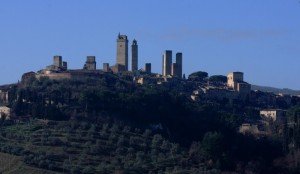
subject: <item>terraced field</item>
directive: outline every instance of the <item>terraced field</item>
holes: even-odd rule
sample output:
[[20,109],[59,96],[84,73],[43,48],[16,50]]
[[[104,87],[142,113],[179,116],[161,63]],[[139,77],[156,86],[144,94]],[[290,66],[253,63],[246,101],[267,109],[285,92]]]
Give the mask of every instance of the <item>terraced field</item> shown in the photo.
[[[51,173],[47,171],[55,171],[63,173],[83,173],[87,174],[98,173],[112,173],[116,172],[135,173],[146,173],[150,172],[159,173],[197,173],[207,171],[203,165],[195,164],[189,160],[188,152],[177,144],[172,143],[165,139],[159,134],[152,134],[150,130],[143,130],[114,123],[110,124],[104,123],[99,123],[95,124],[80,122],[49,122],[41,120],[35,120],[33,122],[0,127],[0,150],[5,153],[14,154],[14,155],[3,154],[0,162],[2,167],[0,168],[2,173],[35,173]],[[35,168],[47,169],[41,171]]]
[[23,163],[22,158],[22,157],[11,155],[3,153],[0,153],[0,173],[3,174],[59,174],[56,172],[54,172],[37,168],[31,167]]

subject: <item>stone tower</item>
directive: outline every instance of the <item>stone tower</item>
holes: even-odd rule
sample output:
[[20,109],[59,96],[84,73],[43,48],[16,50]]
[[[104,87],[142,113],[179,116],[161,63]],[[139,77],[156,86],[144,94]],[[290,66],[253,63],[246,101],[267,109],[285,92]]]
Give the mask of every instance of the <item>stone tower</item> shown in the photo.
[[172,63],[171,71],[171,75],[174,76],[178,77],[178,64],[176,63]]
[[120,65],[124,66],[126,72],[128,69],[128,43],[127,36],[125,35],[120,35],[120,33],[118,34],[117,43],[117,64]]
[[146,63],[145,66],[145,71],[147,74],[151,74],[151,63]]
[[54,65],[54,66],[58,68],[61,67],[62,67],[63,63],[62,65],[62,56],[55,56],[53,57]]
[[110,68],[109,67],[109,63],[103,63],[103,71],[105,72],[109,72]]
[[96,70],[96,60],[95,56],[87,56],[87,58],[86,62],[84,66],[84,69],[89,70]]
[[176,61],[177,67],[176,76],[180,78],[182,78],[182,53],[176,53]]
[[65,70],[67,70],[68,66],[68,63],[64,61],[63,62],[63,67],[61,67]]
[[138,69],[138,48],[137,41],[134,39],[131,46],[131,71],[137,71]]
[[227,86],[232,89],[237,90],[238,90],[238,83],[239,83],[243,82],[244,78],[243,80],[243,74],[244,76],[243,72],[232,72],[228,74],[227,77],[228,81],[227,79]]
[[171,75],[172,59],[172,52],[171,50],[167,50],[164,52],[163,59],[163,70],[162,75],[164,76]]

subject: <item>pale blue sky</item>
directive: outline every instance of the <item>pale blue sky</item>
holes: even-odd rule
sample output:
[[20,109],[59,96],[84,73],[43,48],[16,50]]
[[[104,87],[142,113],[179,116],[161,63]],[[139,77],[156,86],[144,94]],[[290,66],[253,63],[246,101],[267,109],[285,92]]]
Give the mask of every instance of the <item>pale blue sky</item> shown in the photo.
[[300,89],[300,4],[298,0],[174,0],[84,0],[0,0],[0,58],[1,62],[0,75],[1,73],[0,84],[16,82],[20,79],[22,74],[29,71],[37,71],[52,63],[52,57],[60,54],[72,69],[82,68],[87,55],[96,55],[97,63],[97,68],[102,68],[102,63],[114,64],[116,55],[116,39],[118,32],[128,35],[130,45],[134,38],[138,41],[139,49],[139,68],[143,67],[146,62],[152,62],[153,71],[161,73],[162,53],[167,49],[173,50],[173,59],[176,52],[183,52],[183,72],[187,74],[198,70],[206,71],[211,75],[219,74],[224,75],[231,71],[241,71],[245,73],[245,80],[252,84]]

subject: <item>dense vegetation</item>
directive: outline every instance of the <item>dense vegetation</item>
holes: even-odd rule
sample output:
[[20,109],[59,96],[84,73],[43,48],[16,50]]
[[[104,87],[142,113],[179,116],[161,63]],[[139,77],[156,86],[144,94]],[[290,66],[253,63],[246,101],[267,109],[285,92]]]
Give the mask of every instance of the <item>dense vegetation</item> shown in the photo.
[[23,155],[25,164],[45,169],[68,173],[112,173],[118,171],[128,173],[148,173],[148,171],[156,173],[172,172],[175,171],[181,173],[197,173],[210,170],[199,164],[190,164],[188,152],[180,148],[178,144],[172,143],[167,140],[158,134],[153,135],[149,129],[143,130],[136,128],[134,129],[128,126],[122,126],[116,123],[110,124],[107,120],[103,123],[92,124],[85,122],[80,123],[74,120],[69,122],[60,122],[36,120],[28,124],[20,124],[0,130],[7,133],[2,133],[1,137],[2,141],[1,146],[1,151],[7,153],[11,153],[15,155]]
[[198,81],[204,81],[207,77],[208,79],[208,73],[207,72],[199,71],[197,72],[195,72],[189,75],[188,78],[189,80]]
[[[192,102],[186,92],[193,90],[189,85],[140,85],[134,84],[130,78],[126,76],[119,77],[112,74],[107,74],[98,79],[93,78],[56,81],[45,78],[38,80],[32,79],[27,83],[11,89],[15,97],[9,102],[21,122],[13,123],[2,120],[0,132],[1,152],[22,156],[24,161],[28,165],[59,172],[78,173],[200,173],[208,172],[215,173],[222,171],[264,173],[298,173],[300,164],[296,163],[289,165],[284,165],[292,159],[298,158],[300,154],[298,150],[300,143],[300,109],[296,106],[289,110],[288,114],[290,122],[296,123],[291,127],[285,127],[283,132],[277,132],[278,125],[272,125],[271,133],[275,136],[255,137],[251,135],[243,135],[236,132],[238,128],[246,118],[255,117],[255,109],[242,103],[211,102]],[[192,81],[203,81],[208,75],[202,72],[198,72],[189,77]],[[212,81],[222,82],[225,77],[215,76]]]
[[222,75],[212,75],[214,76],[210,76],[208,80],[209,80],[210,83],[221,83],[226,84],[227,82],[227,77]]

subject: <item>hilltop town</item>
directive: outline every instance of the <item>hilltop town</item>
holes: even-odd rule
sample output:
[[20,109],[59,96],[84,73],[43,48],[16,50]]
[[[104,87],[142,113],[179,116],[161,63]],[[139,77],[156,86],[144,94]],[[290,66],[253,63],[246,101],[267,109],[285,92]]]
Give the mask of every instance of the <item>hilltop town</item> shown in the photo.
[[[129,62],[128,39],[126,35],[118,34],[116,42],[116,63],[111,66],[107,63],[103,63],[102,69],[97,69],[96,56],[87,56],[84,65],[79,69],[69,69],[67,62],[63,61],[63,57],[59,55],[53,56],[53,63],[36,72],[27,72],[23,74],[19,83],[15,84],[0,86],[0,120],[4,132],[19,126],[26,130],[26,137],[20,133],[6,133],[0,134],[0,140],[4,140],[2,152],[24,156],[24,162],[32,166],[60,172],[76,170],[83,172],[86,168],[82,161],[77,154],[81,153],[80,148],[87,148],[81,158],[88,158],[91,162],[89,169],[93,171],[108,173],[119,170],[119,168],[106,168],[112,158],[125,169],[138,171],[153,170],[154,174],[160,171],[168,171],[170,167],[179,166],[188,173],[216,169],[234,171],[240,165],[242,171],[250,170],[252,162],[273,164],[273,160],[291,152],[296,152],[300,143],[300,136],[295,132],[299,131],[298,112],[297,107],[300,103],[300,96],[251,90],[251,84],[247,83],[242,72],[230,72],[226,75],[217,75],[209,76],[208,72],[198,71],[193,73],[186,77],[183,73],[183,53],[179,52],[175,54],[175,62],[173,62],[172,50],[164,50],[162,58],[162,73],[153,73],[151,69],[151,63],[146,63],[144,68],[139,69],[138,42],[134,38],[131,45]],[[167,161],[161,160],[158,168],[150,169],[153,162],[145,160],[137,167],[130,162],[140,159],[142,150],[144,156],[153,155],[155,160],[160,154],[160,160],[166,157]],[[44,155],[45,146],[49,147],[54,146],[68,151]],[[104,155],[106,160],[99,170],[94,166],[102,159]],[[240,151],[246,154],[249,149],[253,153],[247,157],[239,155]],[[257,150],[244,142],[252,143],[262,148]],[[274,150],[276,155],[270,156],[266,149]],[[98,149],[104,146],[107,151],[113,151],[108,154]],[[256,154],[267,160],[262,162],[256,159]],[[181,159],[182,164],[174,163],[174,158]],[[221,148],[215,141],[222,142],[226,145]],[[128,157],[124,151],[138,155]],[[17,152],[8,149],[19,148],[24,149]],[[152,138],[151,132],[159,134],[159,141],[155,134]],[[149,139],[153,142],[153,146],[147,146]],[[89,145],[84,144],[81,139],[88,140]],[[273,171],[275,170],[261,167],[261,170]],[[130,142],[124,143],[124,137],[129,138]],[[44,163],[40,164],[38,158],[42,158]],[[218,148],[222,149],[218,153],[213,150]],[[93,153],[97,154],[97,159],[93,159]],[[50,130],[57,133],[43,133]],[[67,131],[61,127],[70,127]],[[17,144],[10,143],[9,138]],[[88,145],[97,148],[92,150]],[[135,128],[133,132],[128,126]],[[172,147],[170,153],[167,147]],[[124,159],[118,159],[120,154]],[[65,161],[66,155],[70,160]],[[89,127],[89,134],[85,127]],[[178,145],[167,142],[172,141]],[[161,144],[162,148],[155,144]],[[164,135],[165,141],[160,134]]]
[[[128,47],[128,37],[119,33],[116,40],[116,64],[112,66],[107,63],[103,63],[103,69],[97,69],[96,56],[87,56],[86,61],[82,69],[68,69],[68,63],[63,60],[62,56],[53,56],[53,64],[37,72],[31,72],[25,73],[22,77],[21,84],[25,84],[33,78],[36,79],[47,78],[54,80],[75,79],[106,76],[104,74],[114,74],[120,77],[126,76],[134,83],[144,85],[165,85],[174,86],[180,92],[184,92],[189,98],[195,102],[207,102],[211,101],[226,102],[232,104],[239,102],[246,104],[250,104],[257,107],[257,111],[263,116],[270,118],[274,121],[279,120],[284,121],[285,110],[288,109],[288,106],[297,104],[300,100],[300,96],[292,96],[284,94],[276,94],[268,92],[256,91],[251,91],[251,84],[244,81],[244,72],[230,72],[227,76],[213,76],[209,77],[207,72],[196,72],[192,74],[187,78],[182,74],[183,64],[183,54],[179,52],[176,55],[176,62],[173,64],[172,50],[165,50],[162,57],[162,74],[152,73],[151,68],[151,63],[146,63],[144,68],[138,70],[138,44],[136,39],[132,41],[131,50],[130,65],[128,61],[129,54]],[[0,111],[1,115],[6,115],[7,120],[13,112],[7,105],[9,100],[9,90],[2,87],[0,91],[0,100],[2,104]],[[257,129],[257,124],[244,123],[239,130],[244,131],[250,131],[254,128],[256,132],[264,132]],[[129,70],[129,64],[131,68]]]
[[[176,55],[176,62],[173,64],[172,57],[172,50],[167,50],[163,53],[162,60],[162,74],[154,73],[151,72],[151,63],[146,63],[144,69],[138,69],[138,45],[137,40],[133,40],[131,45],[130,70],[129,69],[128,57],[129,53],[128,39],[126,35],[121,35],[119,32],[116,42],[116,64],[110,67],[108,63],[103,63],[103,69],[97,69],[96,66],[97,65],[95,56],[87,56],[86,61],[82,69],[68,69],[68,63],[63,60],[62,56],[53,56],[53,64],[37,72],[32,72],[24,73],[21,83],[26,84],[30,79],[35,78],[35,79],[48,78],[54,80],[74,79],[92,77],[99,77],[104,75],[107,73],[112,73],[120,76],[128,76],[135,83],[143,85],[168,85],[179,86],[183,84],[189,84],[193,82],[192,87],[184,92],[195,102],[200,102],[213,100],[220,101],[227,101],[232,104],[236,102],[250,103],[258,107],[262,116],[270,117],[275,121],[279,117],[284,117],[286,109],[292,104],[298,103],[300,100],[300,96],[293,96],[282,94],[267,93],[259,91],[251,91],[251,84],[244,81],[244,76],[243,72],[231,72],[227,74],[227,81],[224,76],[215,81],[211,81],[214,77],[209,78],[207,73],[200,73],[199,77],[195,78],[192,76],[198,73],[191,74],[187,80],[182,74],[183,60],[183,54],[179,52]],[[2,87],[0,91],[0,100],[2,104],[0,108],[0,118],[6,115],[7,119],[11,117],[12,111],[7,105],[9,101],[9,90]],[[252,129],[249,123],[245,123],[241,128],[243,131]],[[255,129],[258,125],[254,125]],[[257,129],[255,132],[259,132]]]
[[64,79],[77,78],[91,76],[96,76],[105,73],[110,72],[115,74],[132,76],[136,82],[143,84],[145,80],[148,84],[151,81],[167,81],[167,78],[182,78],[182,53],[176,53],[176,62],[172,63],[172,50],[166,50],[163,55],[162,74],[153,74],[151,71],[151,63],[146,63],[143,69],[138,69],[138,45],[135,39],[132,41],[131,50],[130,65],[131,69],[129,71],[128,56],[128,40],[126,35],[120,35],[120,32],[117,37],[116,56],[116,64],[110,67],[109,63],[103,63],[103,69],[97,69],[96,66],[97,64],[95,56],[87,56],[86,61],[82,69],[68,69],[68,63],[63,60],[62,56],[53,56],[53,64],[48,66],[44,69],[41,70],[36,73],[32,72],[25,73],[22,78],[23,82],[30,78],[34,75],[38,80],[42,77],[46,77],[57,80]]

